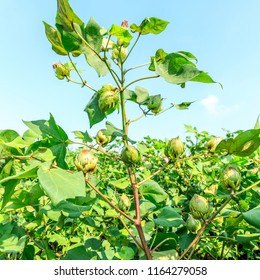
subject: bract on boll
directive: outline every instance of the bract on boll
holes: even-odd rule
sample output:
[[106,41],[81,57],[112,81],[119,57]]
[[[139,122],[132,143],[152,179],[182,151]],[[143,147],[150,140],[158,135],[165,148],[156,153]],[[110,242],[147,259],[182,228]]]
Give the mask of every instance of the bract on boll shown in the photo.
[[76,166],[79,171],[83,171],[84,173],[93,172],[94,172],[97,164],[98,159],[92,154],[92,152],[85,148],[83,148],[79,153],[76,158],[75,163]]

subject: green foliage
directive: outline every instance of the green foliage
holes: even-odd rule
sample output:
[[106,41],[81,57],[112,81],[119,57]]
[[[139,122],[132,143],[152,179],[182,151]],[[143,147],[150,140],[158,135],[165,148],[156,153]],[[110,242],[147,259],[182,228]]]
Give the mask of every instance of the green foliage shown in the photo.
[[[150,94],[149,90],[140,86],[130,87],[140,81],[160,78],[184,88],[186,82],[193,81],[205,83],[216,83],[207,73],[196,68],[197,59],[192,53],[185,51],[166,53],[160,48],[149,62],[127,69],[125,63],[131,56],[133,50],[143,35],[158,34],[164,31],[169,22],[153,17],[144,19],[140,25],[123,22],[121,26],[114,24],[105,31],[92,17],[86,24],[74,13],[67,0],[57,0],[56,29],[44,21],[45,33],[55,53],[68,57],[69,62],[53,64],[57,78],[82,85],[93,93],[85,109],[91,127],[103,121],[117,110],[121,119],[121,127],[116,126],[107,120],[101,134],[94,136],[87,131],[73,131],[77,142],[70,140],[67,134],[56,122],[51,114],[49,120],[25,121],[28,129],[22,136],[11,129],[0,131],[0,259],[39,260],[123,260],[156,259],[165,260],[188,259],[259,259],[260,245],[260,230],[259,210],[260,202],[259,117],[253,129],[232,133],[228,132],[225,140],[205,132],[200,132],[195,128],[185,124],[188,135],[183,143],[179,137],[164,141],[147,137],[137,143],[129,135],[129,127],[140,119],[152,114],[157,116],[172,108],[185,111],[193,102],[170,103],[170,108],[163,109],[165,99],[162,94]],[[87,83],[71,58],[81,55],[86,58],[88,65],[94,69],[99,77],[109,75],[113,83],[95,88]],[[128,72],[147,65],[149,74],[125,84]],[[140,116],[133,120],[128,119],[128,102],[133,102],[140,110]],[[223,172],[228,171],[232,165],[232,174],[222,178]],[[71,80],[71,70],[79,77],[78,81]],[[71,145],[81,145],[78,149]],[[222,179],[229,179],[226,184]]]

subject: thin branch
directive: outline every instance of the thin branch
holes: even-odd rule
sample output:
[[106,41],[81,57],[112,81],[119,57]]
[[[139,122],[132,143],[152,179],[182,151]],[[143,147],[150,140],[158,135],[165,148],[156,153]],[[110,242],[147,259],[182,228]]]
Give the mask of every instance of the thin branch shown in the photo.
[[143,250],[143,246],[142,245],[136,238],[126,224],[121,216],[119,218],[121,222],[129,234],[133,239],[136,244]]
[[140,81],[151,79],[157,78],[161,77],[158,75],[154,75],[156,76],[149,76],[137,79],[131,82],[123,88],[123,90],[127,89],[129,86]]
[[144,63],[130,68],[124,71],[126,72],[123,73],[127,74],[126,73],[132,70],[138,69],[139,68],[144,67],[151,64],[150,63],[149,61],[148,63]]
[[132,217],[128,216],[125,212],[120,209],[109,200],[95,185],[94,187],[94,184],[86,178],[85,179],[85,180],[89,186],[105,200],[109,205],[122,215],[130,221],[134,223],[135,223],[135,221]]

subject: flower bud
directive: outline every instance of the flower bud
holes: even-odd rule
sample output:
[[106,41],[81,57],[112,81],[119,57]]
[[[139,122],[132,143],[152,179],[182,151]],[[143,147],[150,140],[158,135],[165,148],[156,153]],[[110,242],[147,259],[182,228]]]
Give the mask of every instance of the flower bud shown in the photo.
[[217,146],[222,140],[224,138],[218,137],[214,137],[212,138],[206,143],[206,147],[208,151],[213,152],[214,152]]
[[128,145],[123,148],[121,152],[121,158],[126,165],[134,165],[138,163],[139,163],[140,159],[140,153],[135,147]]
[[148,109],[152,111],[152,113],[156,115],[160,112],[162,111],[162,100],[161,95],[153,95],[155,96],[150,96],[149,99],[147,106]]
[[211,208],[207,200],[203,197],[199,195],[195,194],[190,201],[190,205],[189,205],[191,212],[192,216],[196,219],[201,219],[206,220],[211,212]]
[[120,198],[119,199],[118,205],[119,209],[123,210],[124,211],[128,210],[130,208],[131,204],[130,199],[125,195],[127,194],[122,194]]
[[99,89],[98,105],[100,109],[103,113],[105,113],[109,110],[113,110],[118,105],[119,101],[119,96],[118,91],[117,89],[113,87],[114,86],[109,84],[102,87],[100,91]]
[[199,230],[201,228],[201,224],[199,220],[196,219],[191,215],[190,214],[186,222],[186,226],[188,230],[192,233],[196,234]]
[[76,157],[75,164],[79,171],[83,171],[85,173],[90,172],[94,172],[95,169],[97,164],[98,159],[92,154],[92,152],[85,148],[83,148]]
[[56,76],[58,79],[62,80],[66,77],[69,77],[70,75],[70,70],[63,64],[59,63],[55,63],[52,65],[54,70],[55,70]]
[[232,166],[227,166],[229,167],[225,168],[221,176],[221,180],[220,181],[222,186],[226,189],[231,189],[238,190],[240,186],[241,180],[241,175],[239,171],[239,170]]
[[184,145],[182,141],[181,141],[179,137],[177,137],[172,139],[168,142],[168,143],[165,149],[165,155],[170,158],[172,159],[177,157],[184,153]]
[[112,59],[118,60],[123,62],[125,59],[127,55],[127,48],[122,46],[119,49],[115,44],[113,47],[112,55]]
[[102,130],[99,130],[96,136],[96,141],[99,145],[104,146],[108,144],[111,140],[111,136],[108,136],[104,134],[105,129],[100,129]]

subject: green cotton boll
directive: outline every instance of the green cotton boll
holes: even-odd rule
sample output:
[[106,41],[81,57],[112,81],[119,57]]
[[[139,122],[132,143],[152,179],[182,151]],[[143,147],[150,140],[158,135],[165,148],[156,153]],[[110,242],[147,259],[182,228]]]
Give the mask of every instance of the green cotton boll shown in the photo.
[[199,230],[201,227],[201,222],[193,217],[194,216],[190,215],[189,216],[186,222],[186,226],[188,230],[192,233],[196,234]]
[[165,155],[170,158],[173,159],[178,157],[184,153],[184,151],[185,147],[183,142],[181,141],[179,137],[178,137],[171,139],[166,146],[165,151]]
[[92,152],[85,148],[83,148],[79,153],[76,158],[75,163],[76,166],[79,171],[83,171],[83,173],[87,173],[89,172],[93,173],[95,171],[98,159],[92,154]]
[[111,140],[112,137],[110,136],[108,136],[104,134],[105,130],[106,129],[103,129],[99,130],[96,136],[96,141],[99,145],[104,146],[108,144]]
[[103,113],[105,113],[109,110],[114,109],[119,103],[119,98],[118,89],[116,88],[114,88],[114,86],[110,84],[106,85],[105,85],[99,90],[98,105],[100,109]]
[[53,68],[55,71],[56,77],[61,80],[62,80],[66,77],[69,77],[70,75],[70,70],[63,64],[59,63],[55,63],[53,64]]
[[121,152],[121,158],[126,165],[134,165],[139,163],[140,161],[140,153],[135,147],[128,145],[123,148]]
[[223,188],[228,189],[238,190],[240,186],[241,182],[241,175],[238,169],[232,166],[228,166],[228,167],[224,169],[223,173],[222,173],[220,181]]
[[206,147],[208,151],[213,153],[215,150],[217,146],[223,139],[224,138],[218,137],[214,137],[212,138],[206,143]]
[[130,200],[127,196],[126,194],[122,194],[120,198],[119,199],[118,205],[119,209],[123,210],[124,211],[128,210],[129,209],[131,205],[131,201]]
[[199,195],[195,194],[190,201],[189,207],[190,207],[191,212],[192,216],[196,219],[201,219],[206,220],[211,212],[212,212],[212,210],[206,198],[203,197]]

